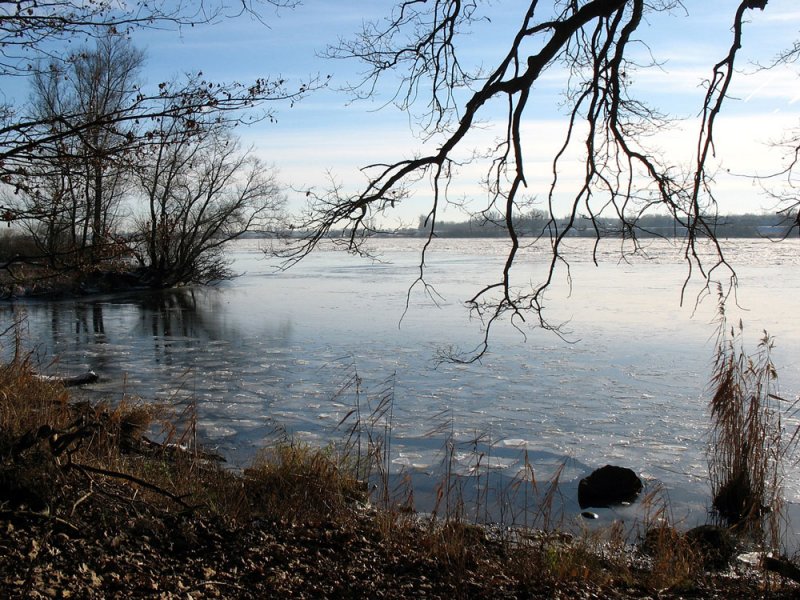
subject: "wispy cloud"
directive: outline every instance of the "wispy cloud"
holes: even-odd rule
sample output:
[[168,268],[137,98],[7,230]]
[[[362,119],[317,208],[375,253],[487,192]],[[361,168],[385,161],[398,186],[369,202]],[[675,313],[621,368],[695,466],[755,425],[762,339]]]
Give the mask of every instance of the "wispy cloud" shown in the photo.
[[[425,148],[406,130],[376,122],[367,127],[330,128],[317,132],[311,130],[272,140],[267,137],[253,139],[265,159],[276,164],[284,181],[301,190],[314,188],[320,191],[330,185],[330,175],[349,192],[357,193],[366,181],[366,175],[359,169],[369,164],[394,161],[420,153]],[[782,150],[774,146],[789,128],[800,126],[800,111],[777,113],[722,115],[718,121],[715,136],[715,155],[709,167],[716,178],[715,187],[724,212],[759,211],[766,200],[760,200],[751,175],[765,176],[778,170],[784,158]],[[562,120],[528,120],[523,125],[524,146],[529,194],[544,200],[552,179],[552,159],[565,134],[567,124]],[[648,147],[657,150],[666,162],[689,168],[694,158],[699,123],[697,118],[676,122],[672,128],[660,132],[647,140]],[[576,143],[560,162],[560,210],[565,210],[571,196],[579,189],[584,173],[580,128],[576,133]],[[450,192],[450,198],[481,203],[486,196],[479,183],[488,170],[485,161],[462,166]],[[485,123],[485,128],[472,134],[469,148],[484,149],[491,145],[502,125],[498,123]],[[402,218],[413,219],[421,212],[430,193],[423,180],[418,201],[399,213]],[[300,192],[295,199],[303,199]]]
[[782,9],[776,10],[765,10],[763,15],[757,18],[758,20],[767,22],[794,23],[800,22],[800,10]]

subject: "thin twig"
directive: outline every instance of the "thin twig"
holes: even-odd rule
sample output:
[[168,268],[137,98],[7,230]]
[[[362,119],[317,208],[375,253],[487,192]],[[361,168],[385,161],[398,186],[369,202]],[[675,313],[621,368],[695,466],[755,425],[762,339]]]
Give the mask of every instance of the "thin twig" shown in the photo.
[[76,468],[85,472],[89,472],[106,476],[125,480],[134,483],[166,497],[180,505],[184,508],[191,511],[195,508],[185,503],[182,498],[160,487],[141,479],[126,473],[93,467],[77,463],[69,463],[70,468]]

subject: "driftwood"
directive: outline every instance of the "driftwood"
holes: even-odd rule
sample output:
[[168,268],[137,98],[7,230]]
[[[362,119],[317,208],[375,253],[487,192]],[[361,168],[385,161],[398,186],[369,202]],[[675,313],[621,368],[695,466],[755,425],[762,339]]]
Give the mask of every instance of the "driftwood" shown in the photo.
[[91,370],[77,375],[69,376],[37,375],[35,376],[40,380],[52,383],[59,383],[65,387],[74,387],[94,383],[98,381],[99,377],[95,372]]
[[800,568],[793,563],[786,559],[770,557],[764,557],[763,562],[764,568],[769,571],[775,572],[784,577],[791,579],[796,582],[800,583]]

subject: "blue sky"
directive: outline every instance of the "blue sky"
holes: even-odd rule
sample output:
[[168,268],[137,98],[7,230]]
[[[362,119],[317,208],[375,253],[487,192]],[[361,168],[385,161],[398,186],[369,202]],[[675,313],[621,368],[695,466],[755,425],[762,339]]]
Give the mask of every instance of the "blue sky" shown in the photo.
[[[352,192],[364,181],[358,167],[378,161],[387,162],[410,156],[423,146],[410,124],[408,115],[390,106],[380,109],[389,96],[353,103],[335,88],[355,79],[360,66],[355,62],[326,60],[318,56],[327,46],[358,31],[363,20],[383,17],[395,3],[383,0],[305,0],[295,10],[264,11],[266,26],[245,17],[181,31],[137,31],[132,40],[148,54],[145,78],[151,85],[186,71],[202,71],[209,79],[248,81],[258,77],[279,77],[298,83],[316,74],[331,76],[331,88],[310,95],[291,109],[288,104],[276,104],[277,124],[266,123],[238,131],[241,137],[279,170],[283,181],[300,189],[325,186],[330,174]],[[795,0],[770,0],[766,12],[750,11],[739,67],[746,72],[738,74],[730,101],[718,132],[719,186],[723,212],[759,211],[771,208],[748,177],[727,177],[727,169],[734,173],[764,173],[774,168],[781,158],[766,145],[800,122],[800,65],[758,73],[750,61],[767,60],[800,38],[800,4]],[[651,53],[663,66],[659,69],[642,70],[634,74],[636,90],[656,106],[685,120],[659,138],[658,145],[677,161],[690,161],[703,90],[700,83],[729,48],[731,19],[737,2],[730,0],[685,2],[691,14],[677,7],[672,13],[655,16],[640,28],[638,49],[644,62]],[[553,68],[537,84],[535,105],[525,126],[532,143],[526,151],[530,165],[532,194],[546,184],[547,162],[565,121],[557,105],[565,71]],[[492,67],[494,57],[502,54],[526,4],[515,1],[492,1],[492,23],[464,40],[465,59]],[[463,172],[455,189],[466,198],[477,194],[478,172]],[[427,211],[423,198],[410,203],[398,214],[406,222]],[[454,208],[442,216],[450,221],[465,218]],[[476,133],[475,147],[491,143]],[[489,121],[499,115],[486,114]]]

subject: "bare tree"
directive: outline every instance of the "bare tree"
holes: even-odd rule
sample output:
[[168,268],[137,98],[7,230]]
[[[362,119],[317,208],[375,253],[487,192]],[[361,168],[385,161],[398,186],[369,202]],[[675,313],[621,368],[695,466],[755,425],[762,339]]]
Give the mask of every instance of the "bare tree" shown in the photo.
[[138,170],[139,187],[145,199],[146,214],[138,219],[136,254],[143,269],[142,278],[151,287],[168,287],[188,283],[206,283],[230,276],[222,250],[226,243],[252,231],[265,231],[279,216],[284,199],[273,172],[248,151],[242,151],[239,144],[226,129],[213,123],[194,124],[187,129],[180,120],[162,119],[159,142],[149,146],[139,158],[143,166]]
[[[800,233],[800,180],[798,182],[800,162],[800,124],[791,130],[786,132],[783,139],[776,142],[783,152],[786,162],[773,172],[759,178],[764,187],[765,192],[774,199],[777,213],[783,217],[783,223],[788,226],[787,237],[794,232]],[[761,67],[764,69],[772,69],[782,65],[800,63],[800,41],[795,41],[792,47],[782,52],[771,62]]]
[[[199,131],[209,125],[223,130],[273,117],[271,103],[282,100],[295,101],[322,83],[315,79],[289,89],[283,79],[260,78],[250,82],[211,82],[200,73],[190,73],[145,89],[135,79],[142,54],[123,41],[137,28],[179,28],[243,15],[260,20],[263,7],[283,8],[297,5],[296,0],[246,0],[232,5],[222,0],[156,2],[87,2],[68,0],[0,2],[0,78],[22,77],[30,79],[37,99],[33,107],[0,106],[0,179],[6,199],[0,202],[0,218],[5,221],[27,223],[40,241],[40,255],[16,254],[0,265],[14,279],[18,264],[33,264],[41,278],[88,263],[98,270],[110,254],[128,248],[114,227],[121,196],[128,188],[132,157],[141,158],[152,148],[178,143],[164,140],[163,125],[168,122],[185,131]],[[96,40],[97,50],[69,52],[75,40]],[[215,241],[232,223],[220,227],[211,236]],[[229,216],[235,220],[241,213],[231,209]],[[243,176],[240,166],[235,177]],[[200,246],[209,248],[207,239]]]
[[103,116],[123,112],[135,99],[139,89],[139,74],[145,55],[133,47],[127,39],[117,36],[96,41],[96,48],[77,50],[67,62],[52,62],[47,69],[37,70],[32,79],[33,87],[31,102],[37,118],[50,124],[47,129],[54,132],[77,130],[81,135],[60,137],[38,146],[35,159],[27,168],[26,186],[18,196],[17,212],[28,216],[26,223],[53,266],[65,261],[74,266],[85,259],[96,265],[103,257],[107,240],[115,225],[116,210],[125,191],[127,179],[126,155],[138,137],[133,123],[114,127],[103,123]]
[[[75,40],[100,39],[129,34],[137,28],[177,28],[218,21],[244,14],[261,21],[260,12],[264,6],[282,8],[296,6],[297,0],[244,0],[233,7],[223,0],[152,2],[141,0],[125,2],[66,0],[0,0],[0,78],[38,76],[40,65],[67,70],[62,64],[70,60],[69,44]],[[162,116],[178,116],[191,120],[193,114],[211,109],[231,122],[251,121],[270,117],[270,111],[252,112],[255,106],[270,100],[297,99],[317,83],[307,82],[287,92],[283,80],[259,79],[253,82],[219,84],[207,81],[199,74],[180,82],[163,83],[152,91],[138,90],[135,100],[121,109],[90,116],[80,112],[51,116],[34,115],[9,104],[0,106],[0,182],[19,188],[26,186],[29,164],[42,158],[38,155],[42,147],[99,130],[124,129],[129,124],[156,120]],[[0,207],[5,221],[23,216],[8,207]]]
[[[26,185],[20,189],[14,207],[18,219],[27,224],[54,276],[66,270],[130,270],[123,259],[133,253],[140,262],[137,282],[159,288],[189,283],[205,283],[228,276],[222,248],[225,243],[255,229],[264,227],[279,214],[282,198],[272,170],[240,148],[230,129],[245,116],[228,116],[227,109],[216,104],[212,85],[191,76],[185,84],[161,84],[159,97],[146,102],[147,118],[130,119],[141,112],[132,109],[144,100],[136,77],[144,56],[122,37],[99,40],[95,50],[79,50],[64,70],[59,62],[35,74],[33,101],[37,116],[54,138],[37,144],[26,166]],[[122,200],[133,209],[138,221],[133,239],[123,233],[123,225],[130,231],[131,221],[118,220]],[[62,128],[71,133],[60,136]]]
[[[468,304],[484,323],[484,342],[474,351],[453,358],[473,361],[486,351],[492,323],[503,317],[518,325],[532,318],[532,325],[557,330],[543,315],[545,291],[552,285],[558,265],[568,265],[563,242],[581,220],[588,221],[598,243],[603,233],[597,223],[601,215],[617,217],[629,248],[637,249],[638,218],[654,210],[668,212],[686,233],[683,249],[690,276],[697,270],[708,282],[717,269],[724,268],[735,286],[735,274],[727,264],[715,236],[716,205],[708,169],[714,146],[714,125],[727,97],[748,11],[765,8],[767,0],[742,0],[732,8],[732,35],[728,52],[712,67],[702,105],[695,164],[681,169],[656,149],[648,148],[648,136],[668,122],[667,117],[632,94],[632,74],[648,65],[637,64],[640,27],[652,13],[682,8],[677,0],[564,0],[553,3],[530,2],[521,8],[518,28],[508,34],[508,50],[493,67],[470,72],[461,60],[461,41],[479,21],[491,18],[492,4],[478,0],[399,1],[388,19],[366,23],[360,35],[329,49],[329,57],[360,60],[365,67],[362,78],[349,88],[357,96],[373,96],[388,76],[399,76],[392,102],[405,111],[423,108],[418,124],[424,137],[436,142],[436,150],[412,158],[367,166],[368,183],[357,193],[345,194],[340,187],[325,193],[309,192],[309,205],[296,227],[306,234],[284,254],[289,262],[301,259],[322,240],[343,231],[350,250],[360,253],[362,240],[374,232],[375,218],[388,214],[422,184],[431,201],[423,223],[427,231],[416,284],[425,285],[425,254],[435,236],[442,208],[452,200],[447,192],[469,154],[467,135],[499,105],[504,107],[503,135],[489,151],[467,160],[484,162],[486,197],[477,215],[502,220],[510,244],[502,271],[469,299]],[[547,71],[563,68],[567,75],[563,95],[569,126],[551,161],[549,185],[539,191],[550,213],[535,238],[521,238],[516,217],[529,208],[529,169],[524,151],[523,121],[533,113],[536,85]],[[512,270],[523,244],[541,243],[550,246],[550,268],[543,280],[530,286],[512,280]],[[582,160],[582,177],[577,188],[562,179],[565,165],[577,152]],[[570,197],[567,219],[556,218],[556,200]],[[711,244],[714,259],[701,258],[700,245]]]

